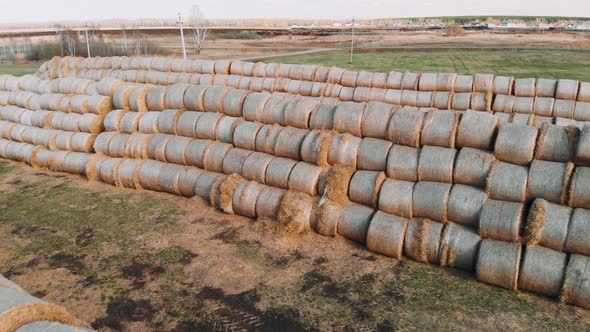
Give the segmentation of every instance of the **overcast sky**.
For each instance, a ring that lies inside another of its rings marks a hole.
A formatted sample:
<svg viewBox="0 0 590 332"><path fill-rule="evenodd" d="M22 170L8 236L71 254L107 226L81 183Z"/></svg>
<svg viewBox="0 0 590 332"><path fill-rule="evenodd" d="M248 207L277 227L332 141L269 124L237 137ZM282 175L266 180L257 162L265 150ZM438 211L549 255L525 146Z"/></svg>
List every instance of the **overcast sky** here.
<svg viewBox="0 0 590 332"><path fill-rule="evenodd" d="M27 22L40 22L61 20L173 17L179 12L188 14L193 4L198 4L207 18L317 18L340 19L348 18L354 15L359 18L410 17L421 16L497 15L564 16L590 16L590 0L414 0L202 0L198 1L192 0L0 0L0 23Z"/></svg>

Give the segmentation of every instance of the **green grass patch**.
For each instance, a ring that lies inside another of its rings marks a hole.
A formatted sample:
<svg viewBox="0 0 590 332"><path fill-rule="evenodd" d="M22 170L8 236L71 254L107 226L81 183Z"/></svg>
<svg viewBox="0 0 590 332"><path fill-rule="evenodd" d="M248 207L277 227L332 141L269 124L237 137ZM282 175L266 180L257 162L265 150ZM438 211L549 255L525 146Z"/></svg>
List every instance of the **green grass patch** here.
<svg viewBox="0 0 590 332"><path fill-rule="evenodd" d="M22 76L28 74L32 74L38 71L39 67L39 63L27 63L25 64L0 64L0 74L5 74L17 76Z"/></svg>
<svg viewBox="0 0 590 332"><path fill-rule="evenodd" d="M349 69L379 72L399 71L428 72L453 72L461 74L490 73L500 76L529 77L537 77L561 79L575 79L583 81L590 81L590 71L581 69L590 67L590 58L587 52L579 51L444 51L422 52L389 52L384 51L375 53L357 53L354 57L353 65L348 64L349 54L345 52L328 52L288 57L273 58L271 62L298 64L314 64L328 66L336 66Z"/></svg>

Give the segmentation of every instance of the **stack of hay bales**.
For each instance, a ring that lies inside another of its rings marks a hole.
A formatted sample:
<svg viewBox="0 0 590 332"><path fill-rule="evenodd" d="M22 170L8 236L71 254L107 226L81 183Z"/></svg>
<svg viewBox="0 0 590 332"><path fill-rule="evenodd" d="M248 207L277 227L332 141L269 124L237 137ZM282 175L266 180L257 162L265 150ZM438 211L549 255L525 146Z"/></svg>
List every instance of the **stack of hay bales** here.
<svg viewBox="0 0 590 332"><path fill-rule="evenodd" d="M475 272L478 280L511 289L523 289L553 297L562 293L565 302L588 307L590 295L583 281L590 275L585 267L589 250L587 244L587 212L590 207L590 127L577 128L586 120L580 116L589 101L589 84L566 80L518 79L488 75L422 74L394 72L384 74L348 71L337 68L230 61L182 61L160 58L123 58L55 59L41 67L39 77L78 77L79 87L88 81L91 90L111 96L115 110L107 114L102 122L105 129L94 141L95 155L85 168L88 178L127 188L156 190L189 197L201 196L225 213L276 219L287 233L300 233L311 229L325 236L340 236L366 245L371 251L398 258L405 256L418 261ZM22 105L28 94L0 95L0 104ZM56 78L53 93L71 93L66 84ZM19 86L18 79L0 79L0 87L10 87ZM22 119L7 111L8 120ZM87 80L103 79L94 85Z"/></svg>
<svg viewBox="0 0 590 332"><path fill-rule="evenodd" d="M62 59L56 57L41 66L38 75L42 77L81 77L96 80L106 77L112 77L131 82L168 85L178 83L221 85L255 91L280 92L316 97L322 96L357 102L379 101L403 106L430 107L441 109L492 111L507 121L540 126L545 122L561 125L576 124L581 126L590 119L590 83L569 80L562 80L506 77L487 74L461 75L450 73L418 73L392 71L388 73L355 72L338 68L309 65L296 65L220 60L183 60L163 58L121 57L87 59L66 57Z"/></svg>
<svg viewBox="0 0 590 332"><path fill-rule="evenodd" d="M87 332L92 331L87 324L75 318L63 307L43 301L25 292L21 287L0 275L0 331L52 331L75 332Z"/></svg>
<svg viewBox="0 0 590 332"><path fill-rule="evenodd" d="M94 152L93 145L97 136L103 129L103 119L112 109L111 93L116 86L122 84L122 81L106 80L98 82L77 78L67 78L51 80L44 80L31 76L18 77L0 76L0 93L3 100L0 104L0 156L5 158L23 162L36 167L50 168L52 170L84 175L86 165Z"/></svg>

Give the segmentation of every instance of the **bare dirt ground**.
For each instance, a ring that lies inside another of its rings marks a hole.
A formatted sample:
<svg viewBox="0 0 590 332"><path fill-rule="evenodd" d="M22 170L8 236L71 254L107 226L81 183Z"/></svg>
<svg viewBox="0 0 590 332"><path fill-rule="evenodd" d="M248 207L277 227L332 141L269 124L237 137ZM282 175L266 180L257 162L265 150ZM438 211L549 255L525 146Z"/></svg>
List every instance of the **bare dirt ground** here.
<svg viewBox="0 0 590 332"><path fill-rule="evenodd" d="M139 192L86 181L80 177L50 172L0 160L0 272L36 296L63 305L75 315L102 331L234 331L242 330L279 331L422 330L426 329L491 331L496 330L528 331L535 330L588 330L590 313L585 310L559 304L554 300L522 292L514 292L485 285L474 280L471 274L416 263L405 259L400 261L371 253L361 246L340 238L327 238L312 233L296 238L278 238L269 230L269 221L258 221L222 214L200 199L187 199L154 192Z"/></svg>

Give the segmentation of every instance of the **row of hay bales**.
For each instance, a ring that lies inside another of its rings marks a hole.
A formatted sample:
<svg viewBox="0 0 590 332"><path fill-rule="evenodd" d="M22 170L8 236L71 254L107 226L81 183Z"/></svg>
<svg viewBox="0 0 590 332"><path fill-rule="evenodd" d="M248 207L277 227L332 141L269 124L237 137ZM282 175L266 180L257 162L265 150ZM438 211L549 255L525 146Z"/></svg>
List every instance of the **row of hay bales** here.
<svg viewBox="0 0 590 332"><path fill-rule="evenodd" d="M342 101L353 101L358 102L379 101L397 105L421 107L434 107L440 109L491 111L506 113L529 114L534 114L540 117L554 117L574 119L580 121L586 121L590 119L590 105L585 98L579 100L561 99L552 97L545 94L530 97L522 93L516 96L486 92L436 91L418 91L410 89L396 89L376 87L346 87L338 84L281 78L267 78L235 75L217 74L193 74L185 72L165 72L153 70L89 70L83 69L75 74L79 77L97 80L105 77L116 78L129 82L165 85L180 83L225 86L255 91L281 92L306 96L338 98ZM571 84L564 83L560 85L572 88Z"/></svg>
<svg viewBox="0 0 590 332"><path fill-rule="evenodd" d="M262 78L285 78L293 80L338 84L347 87L385 88L399 90L469 92L479 92L489 94L508 95L520 97L549 97L568 100L590 101L590 83L564 79L526 78L519 78L500 76L489 74L461 75L450 73L417 73L392 71L388 73L358 72L335 67L327 67L312 65L265 63L254 63L235 60L188 60L161 58L130 57L61 58L57 57L41 65L39 74L61 70L61 75L66 76L70 71L83 70L138 70L183 73L193 73L215 75L232 75Z"/></svg>
<svg viewBox="0 0 590 332"><path fill-rule="evenodd" d="M27 293L17 284L0 275L0 331L12 331L23 332L46 331L75 332L87 332L92 331L88 325L72 316L65 308L54 304L43 301Z"/></svg>
<svg viewBox="0 0 590 332"><path fill-rule="evenodd" d="M99 135L94 145L99 154L90 154L67 172L85 174L89 178L124 187L164 191L179 195L203 197L225 212L247 216L276 218L285 231L297 233L312 229L321 234L335 235L366 244L370 250L398 257L404 255L412 259L476 271L479 280L506 287L505 278L494 279L509 270L498 264L496 253L507 256L518 246L518 258L510 260L519 270L513 278L525 280L517 287L552 296L556 293L543 288L570 289L566 301L584 306L589 297L582 280L589 274L578 263L570 265L574 276L563 284L543 279L547 273L535 258L525 258L538 248L556 251L562 257L586 257L585 246L576 236L583 233L586 224L573 217L585 204L585 167L577 167L579 199L573 207L572 217L561 221L575 226L566 231L562 252L552 246L554 223L546 222L540 228L540 202L528 214L523 201L509 202L499 195L512 195L513 186L503 187L504 181L487 186L494 177L514 182L498 175L511 175L511 166L525 168L526 188L535 169L543 170L546 166L534 167L544 158L573 170L572 162L577 162L576 152L584 141L576 129L548 125L543 140L535 127L499 124L499 119L487 113L470 111L464 113L400 107L375 103L342 103L334 99L317 100L282 94L259 94L221 87L189 86L151 87L131 85L110 78L102 81L118 110L107 113L102 124L108 132ZM76 159L77 154L32 147L30 163L64 172L65 159ZM496 204L521 207L531 222L519 222L526 229L515 237L508 215L504 224L493 217ZM542 196L551 201L557 196L543 189L524 200ZM508 152L520 139L529 144L513 156ZM15 160L14 147L28 144L6 141L5 148ZM542 280L541 286L530 286L530 278ZM394 140L387 140L392 121ZM533 144L533 159L528 160L528 149ZM525 132L524 139L513 134ZM349 203L349 197L361 203ZM462 168L465 175L455 175ZM547 188L556 189L554 181ZM531 129L536 131L532 140Z"/></svg>

